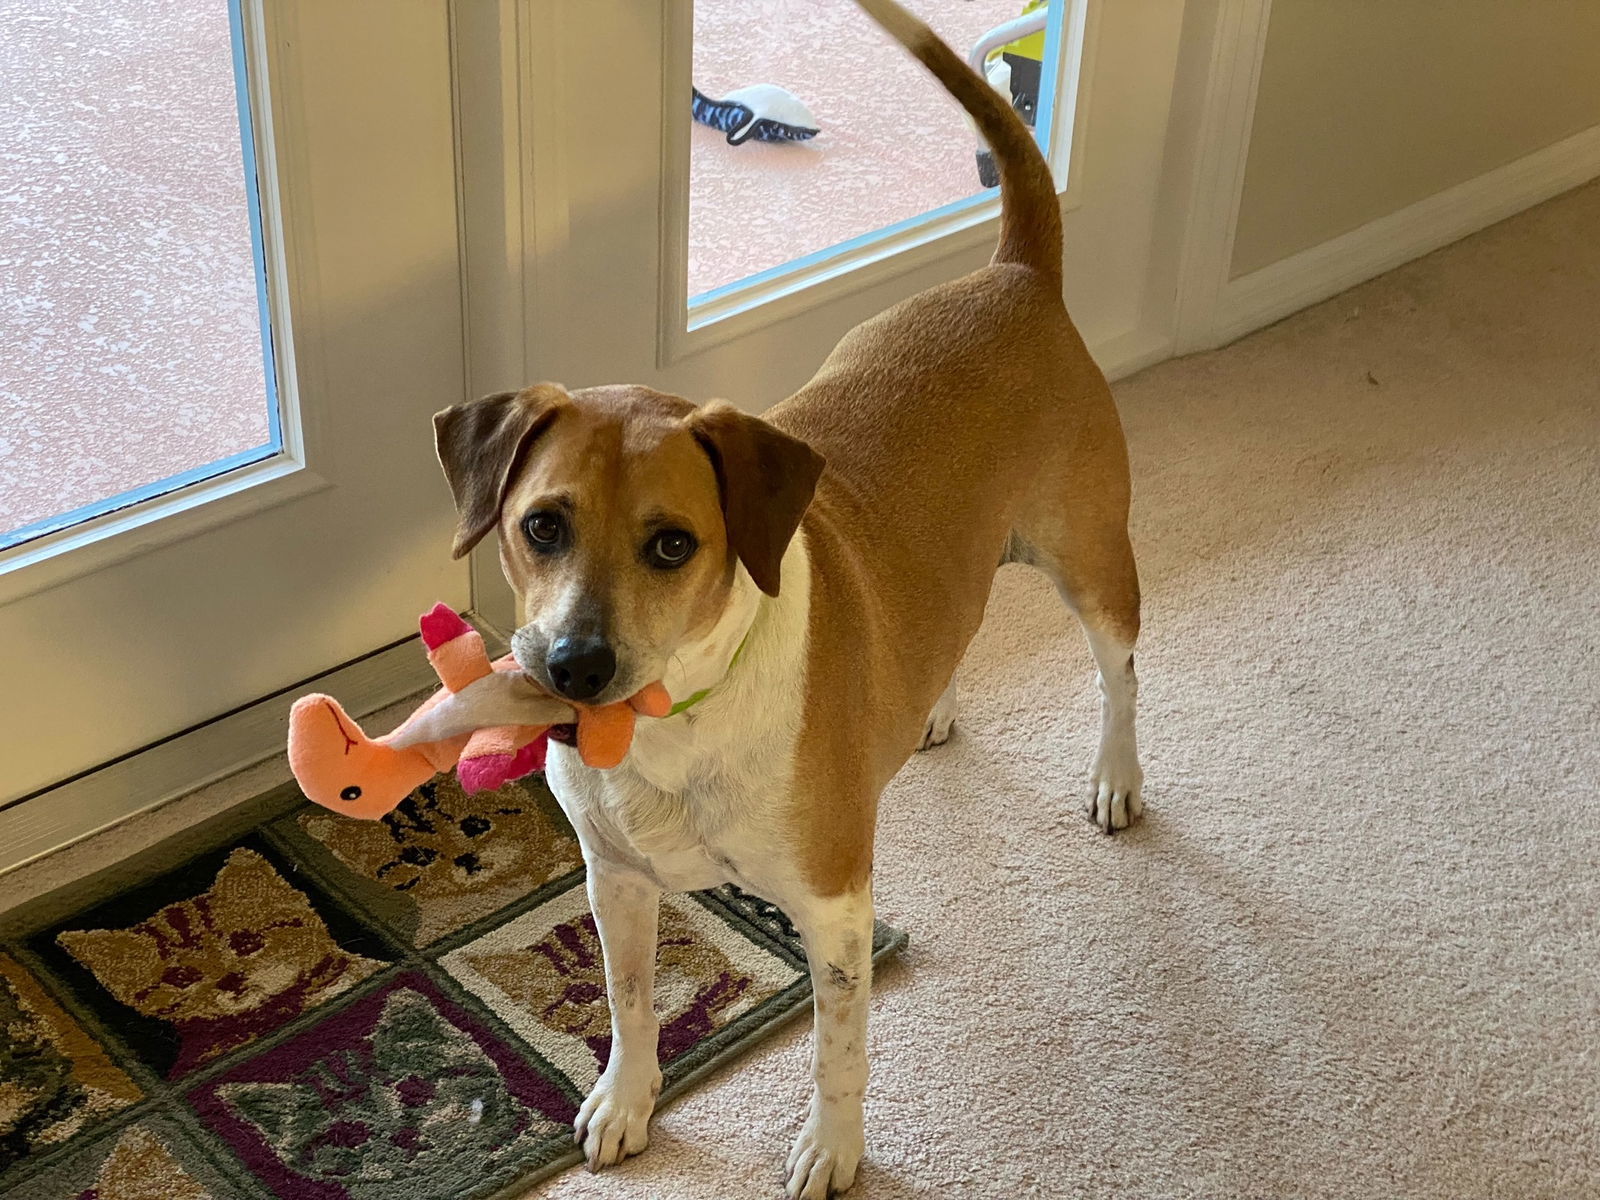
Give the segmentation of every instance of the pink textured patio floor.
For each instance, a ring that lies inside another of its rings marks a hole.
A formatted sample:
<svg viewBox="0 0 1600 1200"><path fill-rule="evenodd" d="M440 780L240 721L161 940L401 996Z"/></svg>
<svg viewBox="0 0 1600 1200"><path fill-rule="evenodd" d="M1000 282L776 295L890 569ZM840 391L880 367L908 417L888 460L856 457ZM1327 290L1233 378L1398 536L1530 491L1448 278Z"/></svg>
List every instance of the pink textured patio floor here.
<svg viewBox="0 0 1600 1200"><path fill-rule="evenodd" d="M0 534L259 445L268 439L268 413L226 6L221 0L5 0L0 5L0 290Z"/></svg>
<svg viewBox="0 0 1600 1200"><path fill-rule="evenodd" d="M0 0L0 336L0 534L263 444L268 437L268 416L226 4L218 0ZM805 100L823 129L809 144L729 146L715 130L694 127L689 266L690 294L707 290L967 196L977 189L973 136L960 112L931 79L847 0L698 0L695 17L695 83L710 96L755 83L781 84ZM912 0L962 54L982 32L1020 13L1022 0Z"/></svg>

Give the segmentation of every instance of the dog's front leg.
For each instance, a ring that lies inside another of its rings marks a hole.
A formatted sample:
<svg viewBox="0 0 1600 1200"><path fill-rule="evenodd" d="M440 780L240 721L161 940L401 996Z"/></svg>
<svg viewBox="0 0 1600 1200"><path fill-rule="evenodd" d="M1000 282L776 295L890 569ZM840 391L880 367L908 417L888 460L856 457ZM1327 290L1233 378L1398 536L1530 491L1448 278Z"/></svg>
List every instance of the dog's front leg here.
<svg viewBox="0 0 1600 1200"><path fill-rule="evenodd" d="M610 1060L578 1114L573 1128L592 1172L644 1150L648 1144L648 1123L662 1084L657 1058L659 1025L653 1006L653 985L657 947L660 890L655 883L635 871L619 870L590 858L588 866L587 889L602 948L612 1027Z"/></svg>
<svg viewBox="0 0 1600 1200"><path fill-rule="evenodd" d="M806 1122L788 1158L786 1195L792 1200L818 1200L851 1187L864 1149L863 1102L868 1071L866 1039L872 965L873 905L869 888L835 897L809 899L790 913L800 931L808 959L814 992L813 1090Z"/></svg>

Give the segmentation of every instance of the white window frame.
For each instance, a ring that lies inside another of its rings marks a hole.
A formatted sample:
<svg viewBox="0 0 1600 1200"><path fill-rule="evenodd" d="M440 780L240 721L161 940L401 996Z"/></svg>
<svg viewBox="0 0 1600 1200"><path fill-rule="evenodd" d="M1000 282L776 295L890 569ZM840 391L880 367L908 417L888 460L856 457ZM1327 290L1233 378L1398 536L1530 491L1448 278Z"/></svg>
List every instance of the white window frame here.
<svg viewBox="0 0 1600 1200"><path fill-rule="evenodd" d="M691 114L687 98L693 55L693 5L671 5L665 18L667 40L662 107L664 119L660 237L663 249L657 365L663 367L860 290L993 240L999 213L999 195L992 188L881 231L872 231L711 293L708 300L691 299L687 292ZM1093 0L1059 0L1050 7L1046 31L1047 45L1057 46L1046 152L1065 213L1083 203L1083 137L1091 72L1084 55Z"/></svg>

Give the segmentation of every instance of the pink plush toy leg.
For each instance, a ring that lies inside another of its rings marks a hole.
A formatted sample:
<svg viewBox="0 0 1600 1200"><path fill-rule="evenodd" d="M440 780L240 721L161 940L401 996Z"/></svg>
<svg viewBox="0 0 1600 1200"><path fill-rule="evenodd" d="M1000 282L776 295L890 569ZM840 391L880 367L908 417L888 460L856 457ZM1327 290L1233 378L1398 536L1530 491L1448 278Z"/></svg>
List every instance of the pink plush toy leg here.
<svg viewBox="0 0 1600 1200"><path fill-rule="evenodd" d="M546 760L548 726L504 726L481 730L473 735L457 766L457 776L464 790L470 794L495 788L543 768Z"/></svg>

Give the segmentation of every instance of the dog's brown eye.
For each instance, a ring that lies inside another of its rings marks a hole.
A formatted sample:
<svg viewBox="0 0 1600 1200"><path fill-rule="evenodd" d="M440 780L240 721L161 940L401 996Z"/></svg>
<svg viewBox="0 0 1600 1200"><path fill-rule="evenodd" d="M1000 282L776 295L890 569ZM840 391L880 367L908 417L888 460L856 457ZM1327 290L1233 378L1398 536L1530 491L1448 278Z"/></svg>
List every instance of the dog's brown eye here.
<svg viewBox="0 0 1600 1200"><path fill-rule="evenodd" d="M559 547L564 540L565 526L562 517L557 513L541 511L530 514L524 519L523 526L525 535L536 549L547 551Z"/></svg>
<svg viewBox="0 0 1600 1200"><path fill-rule="evenodd" d="M652 566L669 569L683 565L693 554L698 545L693 535L681 530L665 530L656 534L646 546L645 556Z"/></svg>

